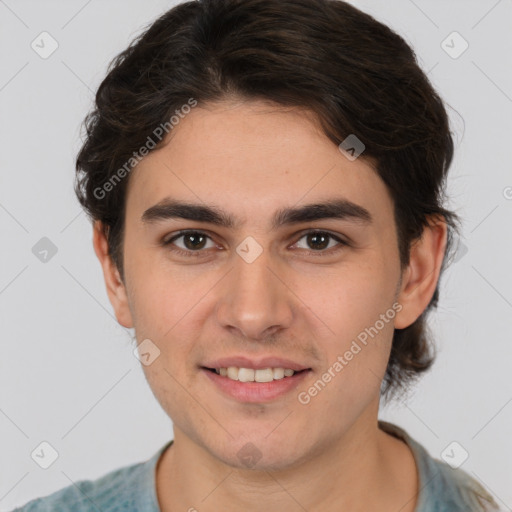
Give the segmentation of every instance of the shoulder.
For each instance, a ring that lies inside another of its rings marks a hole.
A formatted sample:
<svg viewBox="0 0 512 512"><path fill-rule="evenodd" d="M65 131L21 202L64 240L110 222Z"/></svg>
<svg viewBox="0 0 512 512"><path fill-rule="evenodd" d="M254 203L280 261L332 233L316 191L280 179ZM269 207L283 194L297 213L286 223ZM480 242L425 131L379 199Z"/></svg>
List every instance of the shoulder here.
<svg viewBox="0 0 512 512"><path fill-rule="evenodd" d="M116 510L136 510L141 498L140 491L152 483L151 476L148 472L149 466L147 461L127 466L110 472L95 480L81 480L70 485L45 497L35 499L11 512L46 512L64 510L71 510L75 512L86 512L93 511L112 512Z"/></svg>
<svg viewBox="0 0 512 512"><path fill-rule="evenodd" d="M490 493L474 478L467 472L460 467L454 468L444 461L432 456L423 445L413 438L402 428L394 424L380 420L379 427L386 432L403 440L410 448L414 456L418 472L419 482L418 504L415 512L426 512L434 510L438 512L498 512L502 511Z"/></svg>
<svg viewBox="0 0 512 512"><path fill-rule="evenodd" d="M502 510L488 491L473 477L461 468L453 468L446 463L440 460L429 456L430 460L433 488L440 501L445 507L450 506L445 510L459 510L479 512L498 512Z"/></svg>

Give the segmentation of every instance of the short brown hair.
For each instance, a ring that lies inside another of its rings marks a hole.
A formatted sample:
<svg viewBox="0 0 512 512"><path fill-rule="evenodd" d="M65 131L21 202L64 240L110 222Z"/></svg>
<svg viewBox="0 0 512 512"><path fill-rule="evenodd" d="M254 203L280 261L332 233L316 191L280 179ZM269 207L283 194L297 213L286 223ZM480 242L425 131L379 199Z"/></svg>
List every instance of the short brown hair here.
<svg viewBox="0 0 512 512"><path fill-rule="evenodd" d="M107 195L97 193L147 140L156 127L167 122L176 110L193 98L201 104L235 97L265 99L280 105L305 107L316 113L326 136L338 146L351 133L364 142L365 150L361 157L376 162L375 169L393 197L401 267L408 266L411 243L419 238L432 217L443 217L448 227L447 248L443 262L444 269L458 223L457 215L443 207L445 184L454 149L448 118L441 99L418 64L414 52L401 36L369 15L340 0L201 0L182 3L163 14L113 60L97 92L95 106L85 119L86 137L76 161L76 195L91 219L102 221L112 258L124 280L122 255L126 188L129 177L117 181ZM439 284L428 306L419 318L406 329L395 329L390 357L380 395L389 397L406 388L406 384L430 368L434 360L426 318L430 308L438 306Z"/></svg>

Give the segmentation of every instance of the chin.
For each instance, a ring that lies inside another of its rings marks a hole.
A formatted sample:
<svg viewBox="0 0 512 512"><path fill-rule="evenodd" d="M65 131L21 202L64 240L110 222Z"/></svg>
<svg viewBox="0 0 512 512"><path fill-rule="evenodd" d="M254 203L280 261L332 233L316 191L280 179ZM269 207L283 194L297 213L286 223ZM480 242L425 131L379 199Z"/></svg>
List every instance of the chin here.
<svg viewBox="0 0 512 512"><path fill-rule="evenodd" d="M212 454L228 466L241 470L260 471L276 471L285 470L296 465L299 461L300 456L297 452L297 449L289 449L283 446L280 440L276 443L271 442L255 435L254 441L249 440L239 441L236 444L231 441L226 449L216 453L212 450Z"/></svg>

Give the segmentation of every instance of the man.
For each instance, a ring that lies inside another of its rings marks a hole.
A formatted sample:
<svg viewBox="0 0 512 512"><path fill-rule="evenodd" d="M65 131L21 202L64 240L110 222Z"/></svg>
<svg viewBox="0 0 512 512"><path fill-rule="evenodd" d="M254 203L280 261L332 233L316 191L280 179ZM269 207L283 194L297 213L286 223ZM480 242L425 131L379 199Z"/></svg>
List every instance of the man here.
<svg viewBox="0 0 512 512"><path fill-rule="evenodd" d="M425 330L425 315L438 301L438 285L458 217L442 206L443 186L454 152L444 105L417 64L410 46L390 29L345 2L322 0L212 0L183 3L167 12L114 61L98 91L95 110L87 118L87 138L77 158L77 196L94 223L93 240L115 315L123 327L134 328L144 371L154 395L173 422L174 438L146 462L116 470L94 481L80 482L19 510L268 511L475 511L499 509L489 494L465 472L432 457L400 427L377 419L380 399L397 395L433 363Z"/></svg>

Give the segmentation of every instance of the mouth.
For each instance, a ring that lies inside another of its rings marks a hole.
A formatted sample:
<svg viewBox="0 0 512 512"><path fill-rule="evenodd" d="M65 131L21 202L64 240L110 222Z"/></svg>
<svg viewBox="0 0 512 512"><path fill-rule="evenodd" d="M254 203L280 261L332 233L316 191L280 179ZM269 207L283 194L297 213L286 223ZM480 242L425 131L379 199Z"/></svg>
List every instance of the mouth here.
<svg viewBox="0 0 512 512"><path fill-rule="evenodd" d="M222 367L216 368L201 366L200 371L206 377L209 384L213 384L214 388L224 396L239 402L250 403L267 403L290 394L312 371L311 367L298 370L279 367L272 367L257 369L238 367Z"/></svg>
<svg viewBox="0 0 512 512"><path fill-rule="evenodd" d="M256 369L230 366L232 367L222 367L218 368L200 367L203 369L234 381L247 382L253 382L264 383L289 378L301 373L312 370L310 368L299 370L294 370L290 368L276 367L270 367L262 369Z"/></svg>

